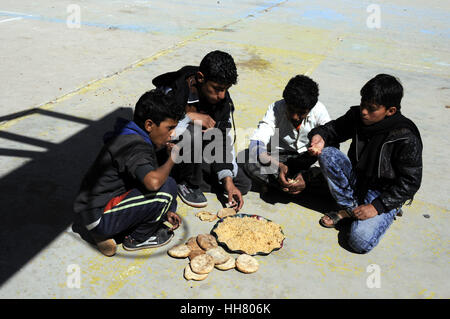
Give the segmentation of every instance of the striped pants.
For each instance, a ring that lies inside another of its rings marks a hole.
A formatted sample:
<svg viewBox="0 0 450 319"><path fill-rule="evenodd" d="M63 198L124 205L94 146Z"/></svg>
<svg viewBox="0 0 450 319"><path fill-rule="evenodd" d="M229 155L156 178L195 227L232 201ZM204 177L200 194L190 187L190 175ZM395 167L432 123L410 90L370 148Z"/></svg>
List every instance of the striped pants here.
<svg viewBox="0 0 450 319"><path fill-rule="evenodd" d="M177 206L177 190L176 183L170 176L163 185L157 192L148 192L144 193L138 189L133 189L125 193L110 200L105 209L99 224L92 231L95 235L106 238L111 238L119 234L130 235L138 241L143 241L147 239L162 226L162 223L166 220L166 215L168 211L176 212Z"/></svg>

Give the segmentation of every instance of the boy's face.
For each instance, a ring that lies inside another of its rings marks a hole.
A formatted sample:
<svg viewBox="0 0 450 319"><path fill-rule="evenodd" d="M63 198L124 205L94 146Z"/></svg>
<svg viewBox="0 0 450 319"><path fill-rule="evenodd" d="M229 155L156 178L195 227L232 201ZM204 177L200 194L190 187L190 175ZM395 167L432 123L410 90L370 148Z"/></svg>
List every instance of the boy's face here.
<svg viewBox="0 0 450 319"><path fill-rule="evenodd" d="M396 107L387 108L383 105L373 103L369 103L361 101L360 108L360 115L364 125L371 125L381 121L387 116L390 116L396 113Z"/></svg>
<svg viewBox="0 0 450 319"><path fill-rule="evenodd" d="M206 80L201 72L198 72L197 76L197 80L200 85L200 94L202 98L206 100L210 104L214 105L218 103L225 98L226 92L232 85L220 84L213 81Z"/></svg>
<svg viewBox="0 0 450 319"><path fill-rule="evenodd" d="M307 116L309 114L310 110L302 110L300 113L299 111L294 109L292 106L288 105L287 106L286 111L288 119L289 119L294 127L297 128Z"/></svg>
<svg viewBox="0 0 450 319"><path fill-rule="evenodd" d="M161 122L159 126L154 122L150 119L145 121L145 127L153 144L158 148L161 148L165 146L167 142L169 142L174 132L175 127L177 126L178 122L170 118L166 118L165 120Z"/></svg>

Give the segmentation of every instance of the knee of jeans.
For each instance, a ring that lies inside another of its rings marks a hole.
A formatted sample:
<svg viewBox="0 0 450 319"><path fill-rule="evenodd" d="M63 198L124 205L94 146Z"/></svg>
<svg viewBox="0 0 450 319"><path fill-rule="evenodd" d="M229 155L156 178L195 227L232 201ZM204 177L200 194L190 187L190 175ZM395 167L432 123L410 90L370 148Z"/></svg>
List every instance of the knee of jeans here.
<svg viewBox="0 0 450 319"><path fill-rule="evenodd" d="M368 230L363 227L353 227L354 223L351 228L350 233L348 239L348 243L352 249L361 254L368 253L375 246L373 242L373 234Z"/></svg>
<svg viewBox="0 0 450 319"><path fill-rule="evenodd" d="M322 165L323 162L327 162L339 151L337 148L333 147L329 146L331 147L327 147L323 148L321 153L318 157L319 163Z"/></svg>

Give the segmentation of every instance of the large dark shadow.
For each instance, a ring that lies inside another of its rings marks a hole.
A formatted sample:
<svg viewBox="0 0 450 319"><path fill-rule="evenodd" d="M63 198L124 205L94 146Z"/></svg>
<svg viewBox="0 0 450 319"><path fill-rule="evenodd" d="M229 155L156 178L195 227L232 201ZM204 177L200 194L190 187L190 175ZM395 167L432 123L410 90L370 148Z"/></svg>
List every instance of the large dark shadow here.
<svg viewBox="0 0 450 319"><path fill-rule="evenodd" d="M115 110L98 121L92 121L52 111L37 109L33 109L1 117L0 121L8 120L36 113L68 121L75 122L87 125L85 129L61 143L55 144L38 139L11 133L4 131L0 131L0 137L22 143L34 145L46 148L45 152L28 151L0 148L0 156L24 157L31 158L31 161L16 169L0 179L1 208L0 221L0 286L4 283L29 261L48 245L73 222L72 204L80 185L82 178L100 150L104 133L112 129L117 117L132 118L132 108L124 107ZM70 254L70 247L67 247L66 253Z"/></svg>

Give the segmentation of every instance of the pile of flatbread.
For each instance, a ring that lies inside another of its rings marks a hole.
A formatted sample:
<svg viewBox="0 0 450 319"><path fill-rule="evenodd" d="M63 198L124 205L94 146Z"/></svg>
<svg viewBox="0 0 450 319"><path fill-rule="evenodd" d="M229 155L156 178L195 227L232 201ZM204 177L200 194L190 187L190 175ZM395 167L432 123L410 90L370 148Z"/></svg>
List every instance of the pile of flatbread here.
<svg viewBox="0 0 450 319"><path fill-rule="evenodd" d="M252 273L257 271L259 267L258 261L250 255L244 254L235 259L232 255L226 252L223 248L219 246L214 236L207 234L199 234L198 236L192 237L184 244L178 245L170 249L168 253L171 257L178 258L189 258L190 262L184 269L184 278L187 280L194 280L198 281L206 279L211 271L215 268L225 271L236 268L238 270L244 273Z"/></svg>

